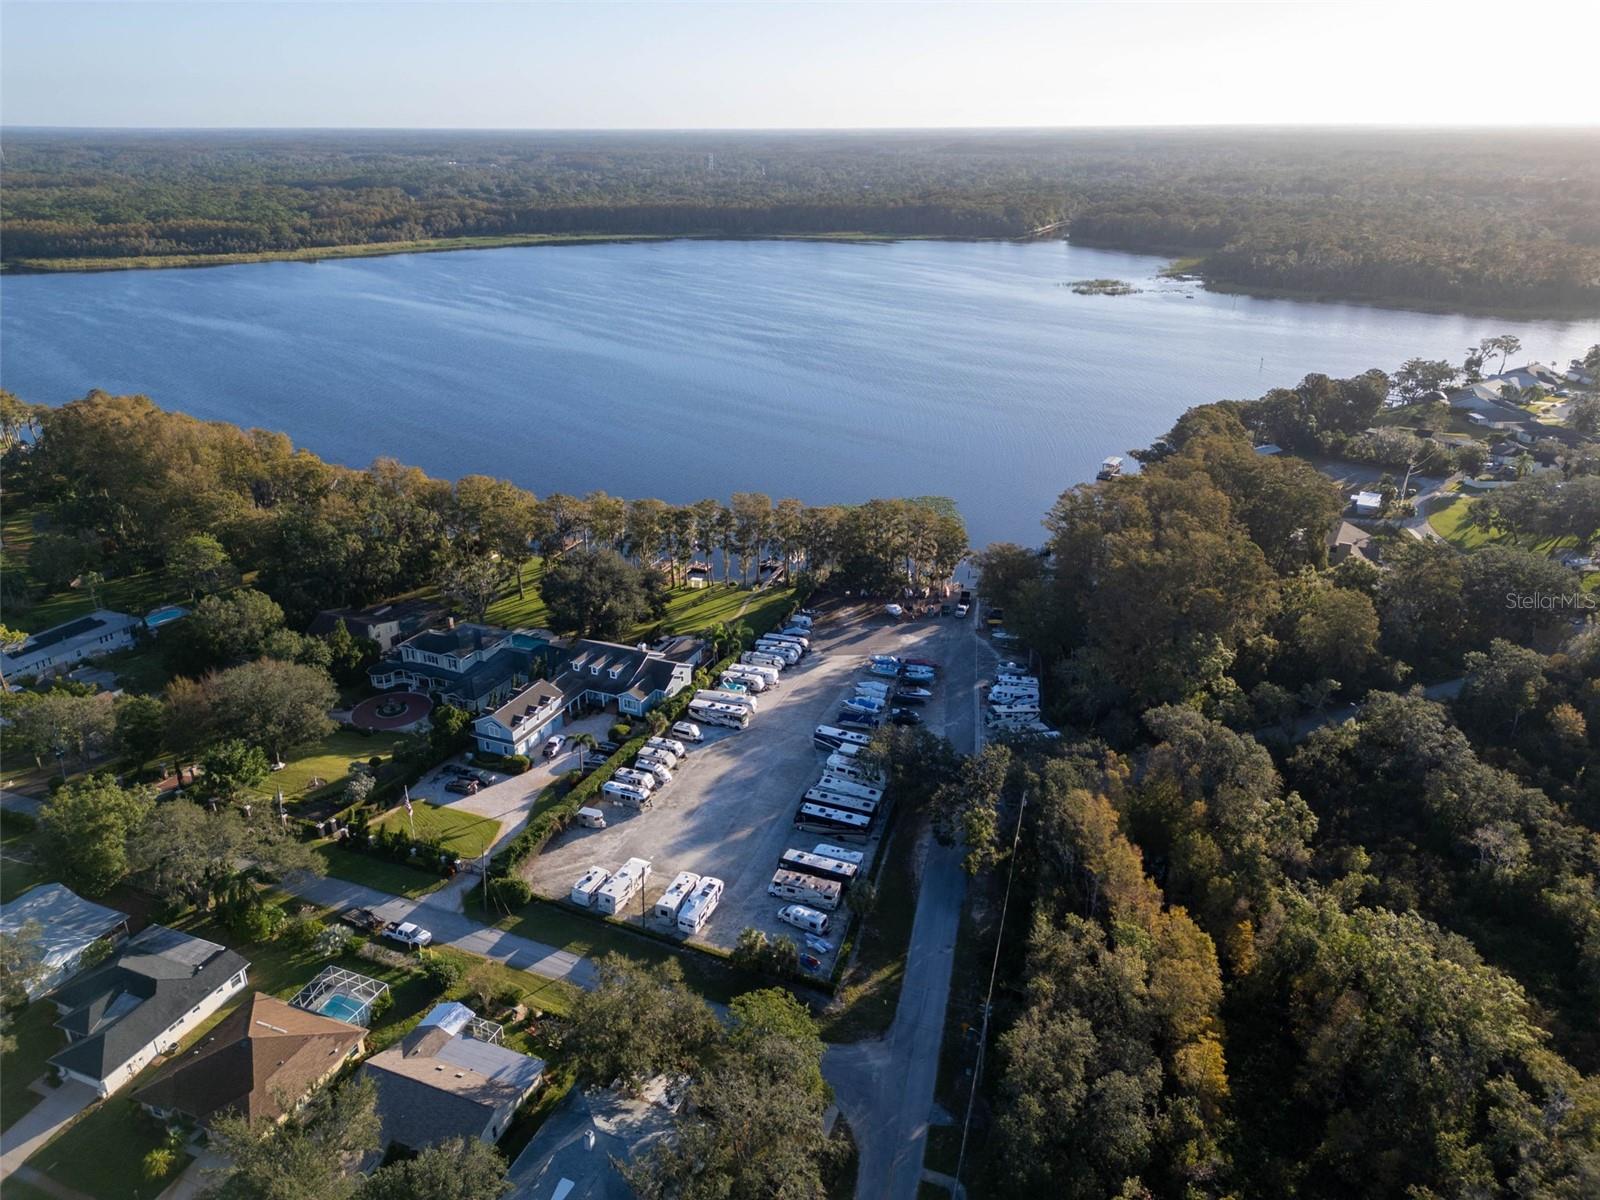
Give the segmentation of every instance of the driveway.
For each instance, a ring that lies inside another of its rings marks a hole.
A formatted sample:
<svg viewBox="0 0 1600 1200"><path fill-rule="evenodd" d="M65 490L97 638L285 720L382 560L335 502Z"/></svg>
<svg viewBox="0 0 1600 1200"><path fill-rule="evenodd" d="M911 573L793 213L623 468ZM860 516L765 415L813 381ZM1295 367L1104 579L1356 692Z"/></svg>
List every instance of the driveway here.
<svg viewBox="0 0 1600 1200"><path fill-rule="evenodd" d="M0 1135L0 1178L9 1177L65 1124L99 1098L91 1087L69 1080L56 1088L36 1087L43 1098L35 1107Z"/></svg>
<svg viewBox="0 0 1600 1200"><path fill-rule="evenodd" d="M592 963L582 957L531 939L494 929L442 905L428 903L436 893L418 902L395 896L355 883L329 878L305 877L283 883L287 891L320 906L342 909L354 906L369 908L386 921L413 921L434 933L435 944L448 945L545 978L562 980L587 989L596 986L598 976Z"/></svg>
<svg viewBox="0 0 1600 1200"><path fill-rule="evenodd" d="M921 1180L927 1130L935 1115L934 1099L955 948L966 885L962 847L942 847L927 837L919 897L896 1017L887 1035L878 1039L828 1047L822 1067L858 1144L859 1158L856 1196L915 1200ZM960 751L972 754L980 744L982 721L979 676L990 677L998 658L988 640L974 635L974 654L953 655L943 683L948 735Z"/></svg>

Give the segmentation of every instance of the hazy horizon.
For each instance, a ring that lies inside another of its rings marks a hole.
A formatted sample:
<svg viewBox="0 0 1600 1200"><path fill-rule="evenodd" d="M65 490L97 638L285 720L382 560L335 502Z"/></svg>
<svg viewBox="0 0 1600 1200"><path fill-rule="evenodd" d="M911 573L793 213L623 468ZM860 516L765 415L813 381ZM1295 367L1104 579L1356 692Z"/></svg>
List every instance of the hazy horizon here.
<svg viewBox="0 0 1600 1200"><path fill-rule="evenodd" d="M1506 65L1489 31L1504 27L1504 8L1480 3L1440 10L1406 3L923 4L419 3L50 3L10 0L0 4L0 122L7 128L171 130L332 130L594 132L781 132L1235 128L1585 128L1600 124L1600 91L1587 82L1576 47L1600 44L1600 5L1581 10L1534 2L1517 10L1518 87L1497 83Z"/></svg>

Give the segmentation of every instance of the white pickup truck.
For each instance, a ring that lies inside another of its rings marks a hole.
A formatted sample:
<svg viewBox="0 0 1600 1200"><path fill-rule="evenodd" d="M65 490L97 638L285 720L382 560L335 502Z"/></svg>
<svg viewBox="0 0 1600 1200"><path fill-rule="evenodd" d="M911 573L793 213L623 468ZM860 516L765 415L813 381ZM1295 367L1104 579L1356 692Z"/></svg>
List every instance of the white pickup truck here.
<svg viewBox="0 0 1600 1200"><path fill-rule="evenodd" d="M411 922L393 924L385 930L383 936L413 947L420 948L428 946L433 939L431 932Z"/></svg>

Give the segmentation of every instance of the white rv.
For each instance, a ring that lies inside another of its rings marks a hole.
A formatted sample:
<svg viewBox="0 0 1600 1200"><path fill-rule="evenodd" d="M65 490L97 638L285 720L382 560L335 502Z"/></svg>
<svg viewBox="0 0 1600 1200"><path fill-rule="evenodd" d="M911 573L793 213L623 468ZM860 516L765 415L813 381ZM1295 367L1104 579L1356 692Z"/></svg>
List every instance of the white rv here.
<svg viewBox="0 0 1600 1200"><path fill-rule="evenodd" d="M699 727L692 722L684 721L678 721L671 727L670 732L687 742L698 743L702 741L704 736Z"/></svg>
<svg viewBox="0 0 1600 1200"><path fill-rule="evenodd" d="M792 871L780 869L776 871L768 888L768 894L778 899L803 903L819 909L833 911L838 907L843 890L839 883Z"/></svg>
<svg viewBox="0 0 1600 1200"><path fill-rule="evenodd" d="M747 710L730 705L699 701L690 703L689 714L701 723L740 729L748 728L750 716Z"/></svg>
<svg viewBox="0 0 1600 1200"><path fill-rule="evenodd" d="M813 847L812 853L826 857L853 863L859 866L864 865L865 853L861 851L850 850L826 843L819 843Z"/></svg>
<svg viewBox="0 0 1600 1200"><path fill-rule="evenodd" d="M795 818L795 827L804 831L819 832L835 838L865 838L871 834L872 816L827 805L805 802L800 805Z"/></svg>
<svg viewBox="0 0 1600 1200"><path fill-rule="evenodd" d="M591 866L572 887L569 897L571 903L583 907L590 907L593 903L595 895L603 884L609 879L609 873L603 867Z"/></svg>
<svg viewBox="0 0 1600 1200"><path fill-rule="evenodd" d="M776 667L768 665L741 663L731 666L730 671L740 676L754 675L764 680L769 689L777 686L780 681L780 670Z"/></svg>
<svg viewBox="0 0 1600 1200"><path fill-rule="evenodd" d="M631 805L642 809L651 805L651 797L648 791L612 778L602 786L601 792L617 802Z"/></svg>
<svg viewBox="0 0 1600 1200"><path fill-rule="evenodd" d="M885 792L881 787L864 784L844 777L836 776L832 771L825 771L816 787L832 793L851 796L874 801L882 801Z"/></svg>
<svg viewBox="0 0 1600 1200"><path fill-rule="evenodd" d="M654 774L638 769L624 767L616 769L613 773L613 779L646 793L651 793L658 787L660 782Z"/></svg>
<svg viewBox="0 0 1600 1200"><path fill-rule="evenodd" d="M810 640L805 635L782 633L765 635L762 640L766 641L792 645L798 649L802 655L810 650Z"/></svg>
<svg viewBox="0 0 1600 1200"><path fill-rule="evenodd" d="M649 877L651 865L647 859L631 858L595 892L594 903L596 910L605 914L614 914L625 911L630 901L644 889Z"/></svg>
<svg viewBox="0 0 1600 1200"><path fill-rule="evenodd" d="M851 862L796 849L784 850L778 865L781 869L808 875L838 883L842 886L847 886L856 879L859 873L859 866Z"/></svg>
<svg viewBox="0 0 1600 1200"><path fill-rule="evenodd" d="M883 779L881 774L860 764L859 759L852 755L840 753L829 754L825 764L825 774L839 779L843 779L876 787L883 787Z"/></svg>
<svg viewBox="0 0 1600 1200"><path fill-rule="evenodd" d="M813 735L814 743L818 748L834 752L838 752L848 745L864 748L870 745L871 739L867 734L820 724L815 730Z"/></svg>
<svg viewBox="0 0 1600 1200"><path fill-rule="evenodd" d="M721 675L719 682L719 688L728 688L732 685L736 684L752 693L758 694L764 692L768 686L766 679L762 676L746 673L735 668L730 668Z"/></svg>
<svg viewBox="0 0 1600 1200"><path fill-rule="evenodd" d="M755 648L758 652L779 655L788 666L794 666L799 660L802 654L800 647L787 642L776 641L763 638L756 642Z"/></svg>
<svg viewBox="0 0 1600 1200"><path fill-rule="evenodd" d="M746 693L707 689L696 692L693 698L694 702L705 702L731 705L742 708L753 715L759 712L760 705L754 696Z"/></svg>
<svg viewBox="0 0 1600 1200"><path fill-rule="evenodd" d="M990 724L1011 719L1038 719L1041 711L1038 702L1019 701L1014 703L1000 705L991 707L987 716Z"/></svg>
<svg viewBox="0 0 1600 1200"><path fill-rule="evenodd" d="M848 812L860 813L870 817L875 816L880 806L879 801L836 793L817 785L806 791L802 799L805 804L844 810Z"/></svg>
<svg viewBox="0 0 1600 1200"><path fill-rule="evenodd" d="M701 880L699 875L685 871L678 874L655 904L652 911L655 918L676 922L680 910L684 903L699 885Z"/></svg>
<svg viewBox="0 0 1600 1200"><path fill-rule="evenodd" d="M790 904L781 909L778 914L779 920L806 932L819 935L826 934L830 927L830 919L827 914L815 910L802 904Z"/></svg>
<svg viewBox="0 0 1600 1200"><path fill-rule="evenodd" d="M741 653L740 660L744 665L758 666L780 672L789 665L787 659L777 654L754 650Z"/></svg>
<svg viewBox="0 0 1600 1200"><path fill-rule="evenodd" d="M673 777L671 770L659 758L642 751L636 758L634 769L652 777L659 788L670 783Z"/></svg>
<svg viewBox="0 0 1600 1200"><path fill-rule="evenodd" d="M701 931L717 907L724 889L723 881L714 877L703 877L693 893L684 903L677 918L678 931L687 934L695 934Z"/></svg>
<svg viewBox="0 0 1600 1200"><path fill-rule="evenodd" d="M679 760L687 759L687 748L683 742L672 739L660 737L650 737L645 743L647 748L662 751L672 755Z"/></svg>

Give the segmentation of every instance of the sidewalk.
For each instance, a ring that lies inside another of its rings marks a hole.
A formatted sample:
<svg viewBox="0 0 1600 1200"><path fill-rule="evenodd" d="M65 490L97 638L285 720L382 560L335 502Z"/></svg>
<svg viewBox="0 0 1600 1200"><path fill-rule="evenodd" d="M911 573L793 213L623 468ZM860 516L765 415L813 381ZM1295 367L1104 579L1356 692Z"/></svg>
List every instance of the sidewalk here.
<svg viewBox="0 0 1600 1200"><path fill-rule="evenodd" d="M38 1149L64 1125L99 1098L87 1085L68 1081L55 1088L41 1087L36 1082L31 1089L44 1097L39 1103L0 1135L0 1178L9 1177Z"/></svg>

